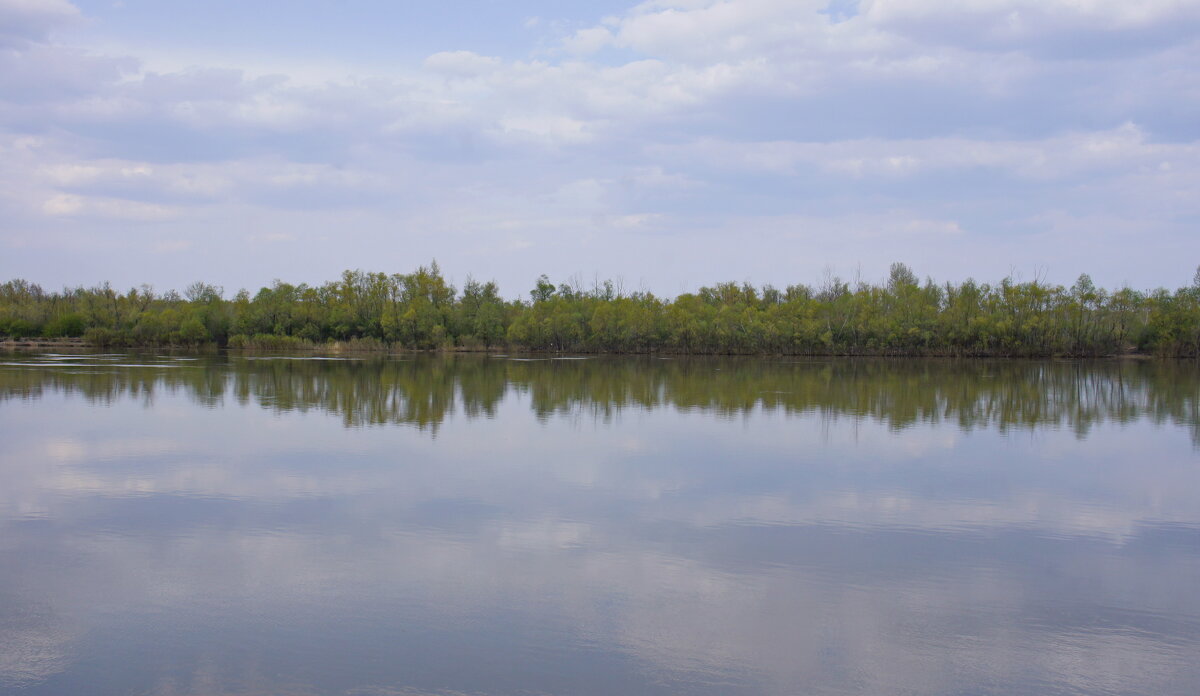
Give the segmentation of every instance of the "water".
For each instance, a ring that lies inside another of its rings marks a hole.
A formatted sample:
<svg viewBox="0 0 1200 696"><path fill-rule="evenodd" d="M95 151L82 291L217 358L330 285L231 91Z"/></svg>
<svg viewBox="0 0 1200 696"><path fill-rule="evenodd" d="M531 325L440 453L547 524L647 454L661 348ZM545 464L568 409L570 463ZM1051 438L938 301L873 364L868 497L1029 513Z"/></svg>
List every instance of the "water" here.
<svg viewBox="0 0 1200 696"><path fill-rule="evenodd" d="M619 694L1196 694L1200 689L1200 374L1195 363L1161 362L705 359L518 360L480 357L343 360L133 355L0 355L0 692L16 694L344 694L357 696Z"/></svg>

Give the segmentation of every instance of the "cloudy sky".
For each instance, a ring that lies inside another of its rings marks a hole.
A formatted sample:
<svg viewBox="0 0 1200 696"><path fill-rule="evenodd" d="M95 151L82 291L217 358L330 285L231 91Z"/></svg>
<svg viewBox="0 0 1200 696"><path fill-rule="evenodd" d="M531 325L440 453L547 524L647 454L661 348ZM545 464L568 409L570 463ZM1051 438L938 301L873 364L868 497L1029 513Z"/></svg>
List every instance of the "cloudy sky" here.
<svg viewBox="0 0 1200 696"><path fill-rule="evenodd" d="M1200 255L1200 0L661 0L657 1L443 0L439 2L231 0L0 0L0 279L24 277L50 287L109 281L122 288L148 281L162 291L202 279L232 290L282 280L322 283L348 267L404 273L435 258L452 279L496 279L507 297L523 294L543 271L556 281L617 277L628 287L669 295L721 280L785 283L818 281L827 268L849 279L879 280L896 259L938 279L1040 277L1067 284L1083 271L1105 286L1174 287L1190 283Z"/></svg>

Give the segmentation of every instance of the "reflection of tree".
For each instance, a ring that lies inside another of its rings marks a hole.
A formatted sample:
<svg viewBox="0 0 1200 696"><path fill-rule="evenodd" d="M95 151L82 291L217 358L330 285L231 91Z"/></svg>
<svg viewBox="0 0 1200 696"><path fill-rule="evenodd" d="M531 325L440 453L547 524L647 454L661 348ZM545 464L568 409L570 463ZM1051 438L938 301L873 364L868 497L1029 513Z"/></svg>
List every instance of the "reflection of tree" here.
<svg viewBox="0 0 1200 696"><path fill-rule="evenodd" d="M130 397L152 402L155 393L184 391L206 406L220 405L227 392L240 401L282 411L321 410L341 416L346 426L409 424L436 429L457 407L469 418L491 417L510 386L528 393L537 416L584 412L607 418L625 407L695 409L733 416L754 408L874 419L899 429L921 422L954 422L960 427L1034 428L1048 425L1070 427L1082 436L1096 423L1140 418L1186 424L1200 443L1200 370L1195 363L1167 361L989 361L836 359L801 361L724 358L674 359L633 358L515 361L477 356L423 356L405 360L380 359L335 361L209 357L178 367L9 368L0 371L0 399L36 398L46 391L76 392L103 403Z"/></svg>

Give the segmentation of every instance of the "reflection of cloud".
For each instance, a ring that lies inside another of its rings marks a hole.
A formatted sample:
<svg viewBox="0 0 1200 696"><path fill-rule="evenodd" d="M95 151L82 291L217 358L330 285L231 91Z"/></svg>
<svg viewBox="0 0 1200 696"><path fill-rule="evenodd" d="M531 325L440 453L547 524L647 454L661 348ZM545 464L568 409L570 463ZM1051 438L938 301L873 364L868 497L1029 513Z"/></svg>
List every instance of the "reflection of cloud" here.
<svg viewBox="0 0 1200 696"><path fill-rule="evenodd" d="M701 381L654 389L656 404L615 407L610 388L635 384L636 373L608 385L597 371L551 362L519 364L522 388L500 390L485 419L459 407L475 380L508 373L468 373L482 363L428 364L410 374L451 389L405 387L416 402L451 402L436 436L409 427L345 427L343 410L365 409L386 373L339 364L311 374L301 362L262 360L239 380L223 368L196 371L200 384L221 384L220 398L160 369L147 386L122 373L126 392L89 374L90 393L59 370L39 372L45 392L4 403L5 448L0 453L0 586L55 612L34 612L16 636L14 673L43 674L73 667L60 624L102 632L117 617L140 611L150 635L219 624L230 650L206 652L189 634L160 649L188 654L149 693L264 693L299 662L358 655L390 666L397 680L440 674L419 649L431 645L446 659L470 661L480 681L519 668L531 692L543 676L572 663L630 675L649 692L793 694L845 689L860 693L956 693L1000 682L1021 694L1049 685L1086 692L1132 690L1171 694L1200 678L1191 658L1200 640L1200 601L1191 590L1200 524L1194 451L1182 426L1154 426L1144 411L1123 423L1099 417L1085 435L1044 425L1003 436L995 419L966 426L937 406L894 429L899 391L882 389L878 402L862 398L873 382L859 382L855 407L766 408L760 388L746 391L745 408L723 408L702 390L690 411L675 408ZM342 679L366 693L423 693L348 669ZM308 389L293 392L265 379L281 371ZM576 368L589 389L558 381ZM915 381L900 380L904 395L919 396ZM239 642L243 625L254 626L254 641ZM539 420L530 409L561 403ZM23 375L3 374L17 390ZM309 635L315 625L337 637ZM351 375L339 392L335 375Z"/></svg>
<svg viewBox="0 0 1200 696"><path fill-rule="evenodd" d="M227 665L219 664L211 659L201 659L199 665L189 674L163 676L155 687L144 692L148 696L312 696L313 692L311 685L296 683L286 675L264 675L253 666L239 666L232 669Z"/></svg>
<svg viewBox="0 0 1200 696"><path fill-rule="evenodd" d="M969 685L1026 675L1031 683L1046 681L1091 691L1104 683L1118 690L1136 673L1152 689L1188 679L1197 619L1172 618L1171 611L1196 612L1195 604L1177 604L1186 594L1189 560L1102 553L1064 541L1032 544L1023 554L1019 545L993 544L984 537L945 537L946 553L916 534L862 531L838 532L832 540L861 566L839 566L839 553L808 557L801 566L718 565L705 560L707 545L670 547L621 535L614 528L563 549L561 535L521 533L522 543L514 548L502 522L455 535L407 528L383 533L375 513L351 529L287 534L201 528L168 540L172 563L162 564L162 539L109 536L97 539L84 554L91 576L106 579L97 591L118 605L149 601L160 607L187 607L218 615L247 608L284 624L301 608L327 616L374 617L418 631L450 630L465 651L476 631L492 631L487 619L499 608L528 620L560 622L569 627L557 650L597 646L631 655L667 683L766 683L765 693L817 692L860 679L862 693L954 693ZM1111 611L1125 593L1159 598L1136 612ZM205 685L239 681L236 665L222 663ZM501 662L521 659L521 646L509 646L491 657ZM907 560L903 573L889 573L887 551ZM1121 667L1092 665L1092 660L1119 656ZM1080 589L1087 579L1102 581L1102 586ZM738 543L755 545L751 529Z"/></svg>
<svg viewBox="0 0 1200 696"><path fill-rule="evenodd" d="M499 531L497 543L501 546L543 552L559 549L576 548L583 546L591 535L591 528L587 524L566 521L555 518L547 518L538 521L506 525Z"/></svg>
<svg viewBox="0 0 1200 696"><path fill-rule="evenodd" d="M963 533L979 533L991 529L1023 529L1056 536L1095 536L1119 543L1132 539L1150 511L1157 521L1191 522L1190 515L1181 510L1178 520L1160 517L1164 511L1126 510L1106 506L1064 501L1061 497L1029 490L999 500L934 500L897 491L856 491L835 492L811 499L792 500L775 494L763 494L743 497L733 496L711 501L700 509L692 509L682 502L671 506L672 511L695 526L707 527L725 524L780 525L830 524L864 528L899 528L934 530L957 530Z"/></svg>
<svg viewBox="0 0 1200 696"><path fill-rule="evenodd" d="M0 686L17 689L37 683L65 670L69 664L69 647L75 636L63 626L62 620L44 603L22 601L12 597L5 597L5 609L0 615ZM0 591L10 589L4 586Z"/></svg>
<svg viewBox="0 0 1200 696"><path fill-rule="evenodd" d="M89 462L110 459L124 459L148 457L159 457L178 451L180 445L177 441L160 436L156 438L104 438L87 440L71 438L56 438L45 443L44 448L45 457L58 464Z"/></svg>

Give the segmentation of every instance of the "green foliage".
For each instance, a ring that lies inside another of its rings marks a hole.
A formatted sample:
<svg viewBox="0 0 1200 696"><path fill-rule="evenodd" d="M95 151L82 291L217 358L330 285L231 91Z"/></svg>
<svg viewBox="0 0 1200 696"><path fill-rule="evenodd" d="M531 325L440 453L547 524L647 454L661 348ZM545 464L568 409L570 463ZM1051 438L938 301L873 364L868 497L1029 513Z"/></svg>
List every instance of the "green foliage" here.
<svg viewBox="0 0 1200 696"><path fill-rule="evenodd" d="M14 338L21 338L37 336L41 333L37 325L29 321L19 317L12 317L10 318L0 318L0 336L4 336Z"/></svg>
<svg viewBox="0 0 1200 696"><path fill-rule="evenodd" d="M544 274L538 277L535 288L530 292L531 298L534 303L547 302L555 292L554 286L549 281L548 277Z"/></svg>
<svg viewBox="0 0 1200 696"><path fill-rule="evenodd" d="M350 271L321 286L293 285L278 280L252 294L244 290L225 300L221 288L196 281L181 295L171 292L156 294L148 285L120 294L107 284L48 293L30 282L16 279L0 285L0 337L82 337L94 345L200 346L218 345L251 350L300 350L318 348L370 351L400 348L425 350L510 348L545 351L713 354L786 354L1013 356L1098 356L1137 351L1164 356L1200 356L1200 279L1177 291L1104 290L1083 274L1070 288L1007 278L994 285L971 280L940 285L920 279L906 264L893 264L883 285L849 284L829 272L817 286L791 285L785 289L732 282L719 283L665 302L644 291L630 294L608 281L585 291L577 280L555 286L546 275L539 276L527 302L503 300L495 283L468 279L461 293L448 283L435 262L404 275Z"/></svg>
<svg viewBox="0 0 1200 696"><path fill-rule="evenodd" d="M80 313L68 313L56 317L47 323L42 330L42 335L48 337L81 337L87 329L85 318Z"/></svg>
<svg viewBox="0 0 1200 696"><path fill-rule="evenodd" d="M91 345L99 347L119 347L129 345L128 337L124 336L120 332L110 328L99 326L95 326L87 329L84 335L85 340Z"/></svg>

